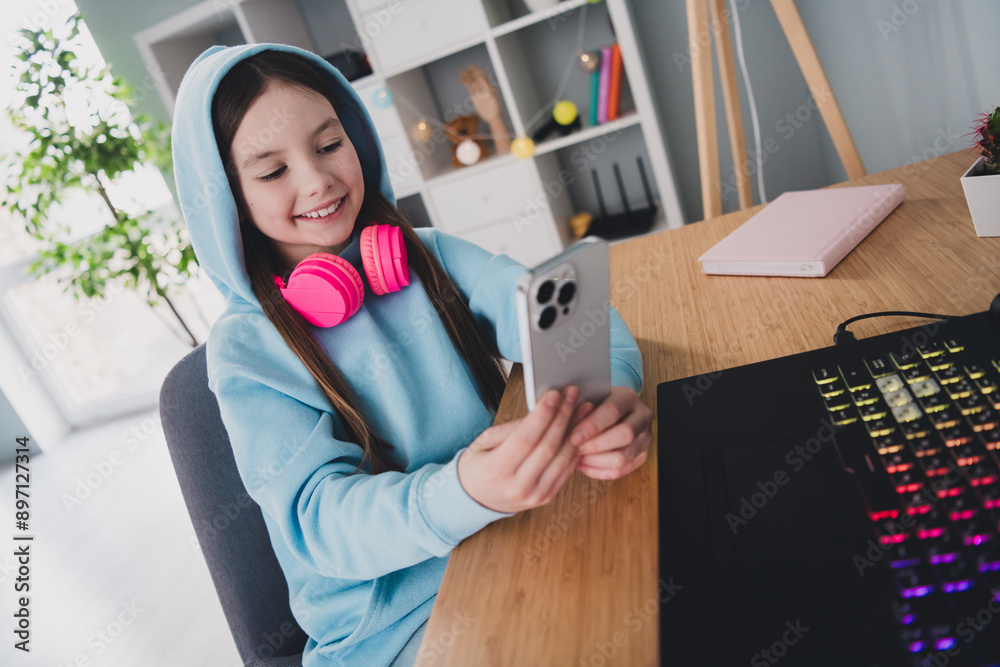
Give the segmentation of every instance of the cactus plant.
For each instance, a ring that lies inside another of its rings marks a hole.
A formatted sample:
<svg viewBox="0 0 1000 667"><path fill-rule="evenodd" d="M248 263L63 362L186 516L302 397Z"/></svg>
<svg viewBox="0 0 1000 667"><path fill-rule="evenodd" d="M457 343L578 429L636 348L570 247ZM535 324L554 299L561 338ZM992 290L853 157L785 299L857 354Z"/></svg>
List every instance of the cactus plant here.
<svg viewBox="0 0 1000 667"><path fill-rule="evenodd" d="M978 147L983 159L983 166L980 175L991 174L1000 174L1000 105L990 113L985 112L981 114L980 121L974 128L974 135L975 143Z"/></svg>

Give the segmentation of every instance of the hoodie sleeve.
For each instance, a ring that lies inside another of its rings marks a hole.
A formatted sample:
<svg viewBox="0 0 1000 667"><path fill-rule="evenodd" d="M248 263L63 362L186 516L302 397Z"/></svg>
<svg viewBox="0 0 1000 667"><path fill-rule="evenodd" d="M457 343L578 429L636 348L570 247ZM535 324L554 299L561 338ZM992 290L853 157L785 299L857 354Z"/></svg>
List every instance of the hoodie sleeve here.
<svg viewBox="0 0 1000 667"><path fill-rule="evenodd" d="M516 284L526 267L505 255L494 255L472 243L443 232L421 229L431 250L464 296L477 320L496 341L501 355L509 361L522 362L516 310ZM617 311L612 307L610 311L611 321L610 337L611 349L611 385L631 388L638 393L643 385L642 357L634 338Z"/></svg>
<svg viewBox="0 0 1000 667"><path fill-rule="evenodd" d="M361 447L334 437L339 429L333 414L315 409L241 371L230 369L214 378L211 387L218 397L222 419L229 434L238 468L251 497L274 519L291 551L310 568L326 576L366 581L449 552L461 541L495 520L509 515L482 507L464 491L457 476L458 453L444 464L428 464L411 473L388 472L377 475L352 474L361 456Z"/></svg>

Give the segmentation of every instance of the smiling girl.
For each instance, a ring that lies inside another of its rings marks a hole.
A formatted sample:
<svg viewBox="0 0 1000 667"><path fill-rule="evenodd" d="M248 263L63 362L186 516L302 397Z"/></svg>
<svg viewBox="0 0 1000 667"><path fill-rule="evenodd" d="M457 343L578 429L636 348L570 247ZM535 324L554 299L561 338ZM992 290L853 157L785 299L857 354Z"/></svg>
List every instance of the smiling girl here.
<svg viewBox="0 0 1000 667"><path fill-rule="evenodd" d="M612 393L601 405L578 404L576 388L548 392L525 418L491 427L505 383L501 358L520 361L514 294L523 265L433 229L414 229L396 208L381 148L367 112L340 73L314 54L278 44L210 48L189 68L177 97L172 144L179 197L200 265L226 297L228 306L213 327L207 343L208 373L246 490L260 506L276 556L288 583L291 609L308 637L302 665L412 665L451 549L492 521L550 502L575 470L603 479L619 478L643 464L651 439L651 414L636 396L643 380L637 345L616 312L612 311Z"/></svg>

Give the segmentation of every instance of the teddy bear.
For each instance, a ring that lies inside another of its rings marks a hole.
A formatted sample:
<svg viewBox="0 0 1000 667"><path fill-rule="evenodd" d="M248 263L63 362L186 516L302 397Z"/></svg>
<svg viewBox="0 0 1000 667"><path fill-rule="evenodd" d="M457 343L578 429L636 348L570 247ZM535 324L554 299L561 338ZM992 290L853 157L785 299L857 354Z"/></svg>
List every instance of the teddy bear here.
<svg viewBox="0 0 1000 667"><path fill-rule="evenodd" d="M453 158L452 162L455 167L459 167L476 162L489 154L489 148L486 141L479 132L480 118L478 114L473 114L458 116L446 122L443 129L453 144L451 148ZM459 159L457 153L458 145L467 140L472 140L479 149L479 156L475 161L463 163Z"/></svg>

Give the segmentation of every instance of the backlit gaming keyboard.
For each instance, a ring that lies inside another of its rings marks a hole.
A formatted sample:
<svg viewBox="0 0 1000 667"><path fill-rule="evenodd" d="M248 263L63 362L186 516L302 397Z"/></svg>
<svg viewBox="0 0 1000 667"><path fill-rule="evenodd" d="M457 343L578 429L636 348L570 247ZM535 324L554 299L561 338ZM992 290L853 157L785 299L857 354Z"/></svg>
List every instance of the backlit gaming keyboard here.
<svg viewBox="0 0 1000 667"><path fill-rule="evenodd" d="M856 475L873 528L871 548L854 561L860 572L870 567L891 567L897 599L893 602L901 651L910 655L910 664L923 666L1000 665L1000 358L981 357L958 340L951 339L904 346L899 350L812 370L819 400L825 405L844 466Z"/></svg>

